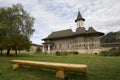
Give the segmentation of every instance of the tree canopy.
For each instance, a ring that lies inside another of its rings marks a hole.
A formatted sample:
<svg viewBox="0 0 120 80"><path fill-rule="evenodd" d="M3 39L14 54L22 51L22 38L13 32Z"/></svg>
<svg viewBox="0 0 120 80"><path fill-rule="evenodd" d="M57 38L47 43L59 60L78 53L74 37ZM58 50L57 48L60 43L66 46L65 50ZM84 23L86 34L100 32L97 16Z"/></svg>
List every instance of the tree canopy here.
<svg viewBox="0 0 120 80"><path fill-rule="evenodd" d="M11 49L16 50L16 51L19 50L28 49L30 48L30 44L31 44L29 39L31 35L32 35L35 30L33 28L34 20L36 20L32 17L31 17L29 13L28 13L24 10L22 5L20 4L15 4L17 5L13 5L10 7L4 7L0 8L0 47L1 51L3 49L7 49L7 55L9 55Z"/></svg>
<svg viewBox="0 0 120 80"><path fill-rule="evenodd" d="M101 42L103 43L107 43L120 42L120 31L116 32L110 32L105 35L101 37Z"/></svg>

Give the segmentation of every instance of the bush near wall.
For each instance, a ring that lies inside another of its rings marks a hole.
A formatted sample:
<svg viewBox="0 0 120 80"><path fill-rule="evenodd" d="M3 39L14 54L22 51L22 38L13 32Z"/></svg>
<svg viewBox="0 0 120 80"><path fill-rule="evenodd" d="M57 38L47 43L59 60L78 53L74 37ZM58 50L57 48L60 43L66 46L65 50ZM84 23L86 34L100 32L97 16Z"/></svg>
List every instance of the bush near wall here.
<svg viewBox="0 0 120 80"><path fill-rule="evenodd" d="M38 46L37 45L36 52L37 53L41 53L42 51L40 47Z"/></svg>
<svg viewBox="0 0 120 80"><path fill-rule="evenodd" d="M54 54L56 54L56 56L67 56L69 54L73 54L76 55L80 53L76 51L69 52L65 51L60 51L62 52L58 51Z"/></svg>
<svg viewBox="0 0 120 80"><path fill-rule="evenodd" d="M58 51L54 54L56 54L56 56L65 56L69 53L66 51L61 51L63 52Z"/></svg>
<svg viewBox="0 0 120 80"><path fill-rule="evenodd" d="M74 52L70 52L76 55L78 55L80 53L76 51L72 51Z"/></svg>
<svg viewBox="0 0 120 80"><path fill-rule="evenodd" d="M113 48L108 51L102 51L101 50L100 55L105 56L120 56L120 48L116 49L118 48Z"/></svg>

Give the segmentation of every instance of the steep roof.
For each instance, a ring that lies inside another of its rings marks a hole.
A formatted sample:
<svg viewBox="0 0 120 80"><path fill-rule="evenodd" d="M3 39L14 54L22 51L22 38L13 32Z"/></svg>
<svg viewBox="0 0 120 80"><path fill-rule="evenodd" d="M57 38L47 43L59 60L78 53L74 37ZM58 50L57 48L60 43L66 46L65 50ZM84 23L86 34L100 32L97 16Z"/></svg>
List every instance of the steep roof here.
<svg viewBox="0 0 120 80"><path fill-rule="evenodd" d="M65 30L64 30L53 32L46 38L42 39L44 40L49 39L54 39L58 38L69 37L75 34L73 32L71 29L67 29Z"/></svg>
<svg viewBox="0 0 120 80"><path fill-rule="evenodd" d="M76 23L79 19L80 20L86 21L85 20L81 15L79 10L78 13L77 17L75 21Z"/></svg>
<svg viewBox="0 0 120 80"><path fill-rule="evenodd" d="M86 31L84 27L79 27L77 28L75 33L78 34L85 33L87 30Z"/></svg>
<svg viewBox="0 0 120 80"><path fill-rule="evenodd" d="M104 35L104 33L96 31L93 27L89 27L89 29L87 30L83 27L79 27L78 29L77 27L75 34L73 35L80 36L87 36L85 37L90 36L100 36Z"/></svg>
<svg viewBox="0 0 120 80"><path fill-rule="evenodd" d="M93 27L89 27L88 32L97 32Z"/></svg>
<svg viewBox="0 0 120 80"><path fill-rule="evenodd" d="M54 39L63 38L74 37L78 36L86 36L84 37L89 36L100 36L104 35L104 33L98 32L91 27L87 30L86 31L84 27L79 27L81 28L77 28L76 32L74 32L70 29L63 30L59 31L53 32L47 37L42 40L46 40Z"/></svg>

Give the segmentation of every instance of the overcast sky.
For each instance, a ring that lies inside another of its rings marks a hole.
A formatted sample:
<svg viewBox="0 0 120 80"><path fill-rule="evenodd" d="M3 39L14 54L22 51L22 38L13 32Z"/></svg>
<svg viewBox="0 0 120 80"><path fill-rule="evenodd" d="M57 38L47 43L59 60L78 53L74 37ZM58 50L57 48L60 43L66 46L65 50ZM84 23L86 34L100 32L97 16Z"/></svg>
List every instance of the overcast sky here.
<svg viewBox="0 0 120 80"><path fill-rule="evenodd" d="M28 13L35 18L34 28L35 30L34 34L31 37L31 41L34 43L38 44L42 44L44 42L40 39L42 39L46 37L51 33L55 31L66 29L70 29L71 28L74 32L76 28L77 27L75 22L73 21L75 20L77 16L78 10L80 10L81 14L86 21L85 21L84 25L87 30L89 26L90 28L91 26L98 31L106 33L113 31L119 31L120 29L120 0L0 0L0 7L7 7L13 5L11 4L15 4L19 3L22 4L24 8Z"/></svg>

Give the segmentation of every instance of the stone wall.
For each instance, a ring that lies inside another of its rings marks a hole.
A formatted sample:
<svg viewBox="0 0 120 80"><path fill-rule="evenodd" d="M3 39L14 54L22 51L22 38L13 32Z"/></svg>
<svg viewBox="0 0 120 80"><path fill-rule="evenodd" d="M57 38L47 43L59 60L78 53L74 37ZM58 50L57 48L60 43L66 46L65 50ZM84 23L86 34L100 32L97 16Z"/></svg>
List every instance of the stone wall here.
<svg viewBox="0 0 120 80"><path fill-rule="evenodd" d="M73 51L73 46L72 48L73 44L73 40L71 39L63 39L59 40L55 40L51 42L54 43L52 50L60 51L71 50L72 49Z"/></svg>
<svg viewBox="0 0 120 80"><path fill-rule="evenodd" d="M95 36L91 37L79 37L68 39L62 39L56 40L52 40L52 43L54 43L54 45L52 45L51 50L50 52L63 51L68 51L69 52L74 51L78 51L80 53L98 53L99 52L101 47L100 46L100 38L98 36Z"/></svg>

